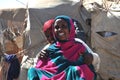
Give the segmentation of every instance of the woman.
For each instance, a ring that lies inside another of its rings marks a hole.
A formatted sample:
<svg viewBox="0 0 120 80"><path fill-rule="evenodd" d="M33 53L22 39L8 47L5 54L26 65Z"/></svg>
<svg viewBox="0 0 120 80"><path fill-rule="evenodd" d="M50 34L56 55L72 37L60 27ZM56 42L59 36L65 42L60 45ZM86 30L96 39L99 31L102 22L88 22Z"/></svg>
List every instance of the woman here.
<svg viewBox="0 0 120 80"><path fill-rule="evenodd" d="M75 41L75 28L71 18L67 16L61 15L62 16L58 16L55 18L53 30L54 37L56 41L46 49L49 54L48 56L49 58L45 60L41 60L41 62L39 62L39 66L38 66L35 68L30 68L28 71L28 79L31 80L94 80L95 74L94 76L94 71L87 65L83 63L84 57L83 59L84 54L88 54L88 53L85 47L80 43Z"/></svg>

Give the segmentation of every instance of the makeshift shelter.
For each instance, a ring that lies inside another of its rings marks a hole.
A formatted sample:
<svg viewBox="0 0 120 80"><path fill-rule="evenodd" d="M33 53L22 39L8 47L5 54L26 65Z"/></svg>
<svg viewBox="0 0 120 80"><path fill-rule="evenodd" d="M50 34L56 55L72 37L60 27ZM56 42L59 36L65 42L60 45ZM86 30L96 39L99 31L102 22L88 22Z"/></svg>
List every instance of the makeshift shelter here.
<svg viewBox="0 0 120 80"><path fill-rule="evenodd" d="M23 42L24 36L23 31L25 31L25 27L23 25L25 18L26 10L24 9L19 9L15 10L9 9L11 10L5 9L7 10L1 10L0 13L1 11L0 16L0 30L1 34L0 32L1 38L1 42L0 40L1 48L1 55L2 57L3 53L12 54L19 54L16 52L18 52L23 49L23 44L24 40ZM9 67L3 64L0 66L3 66L4 69L1 69L4 71L2 71L4 76L8 75L7 74L7 69L8 71ZM18 57L21 62L22 57L23 56L20 56ZM7 77L3 77L3 80L7 80L5 78Z"/></svg>
<svg viewBox="0 0 120 80"><path fill-rule="evenodd" d="M17 43L17 41L22 44L17 44L18 47L20 47L20 50L25 50L29 51L27 55L32 58L34 58L36 55L46 44L47 43L43 33L42 31L42 27L44 22L49 19L54 18L58 15L67 15L71 17L81 23L81 18L79 14L80 3L82 3L78 0L65 0L67 1L59 0L39 0L41 1L34 0L34 5L31 6L30 3L31 0L29 0L29 2L27 4L22 7L18 7L16 8L14 7L9 9L9 7L6 9L1 9L0 18L0 26L1 34L2 34L4 30L8 28L9 29L13 31L11 32L14 32L13 28L17 28L20 33L23 35L21 35L22 37L20 41L20 39L16 40L17 36L15 39ZM26 77L27 73L27 69L26 68L24 73L23 71L20 76L23 76L19 78L21 79L19 80L27 80ZM27 26L23 25L25 23L27 18ZM2 45L4 45L4 39L3 41L1 38L1 43L3 43ZM6 50L8 50L4 48L4 47L2 48ZM8 48L10 47L9 45ZM12 49L11 47L10 49ZM47 3L49 4L46 4Z"/></svg>
<svg viewBox="0 0 120 80"><path fill-rule="evenodd" d="M30 3L32 0L28 0L30 1L25 5L21 7L17 8L13 7L12 9L8 7L7 9L1 9L1 13L0 18L2 19L1 22L2 30L1 28L2 32L5 28L3 28L3 26L5 27L6 25L6 29L10 24L11 28L12 26L16 27L14 26L19 26L19 31L23 34L25 35L23 36L27 36L27 34L29 34L30 40L26 45L24 41L28 42L29 41L25 41L28 40L27 38L23 39L23 46L25 50L28 46L28 44L30 43L29 47L31 47L31 50L36 53L40 51L41 48L46 44L45 38L42 32L42 26L45 21L49 19L54 18L58 15L67 15L71 17L81 23L81 17L79 13L80 6L81 4L80 0L69 0L65 1L61 0L43 0L39 1L35 0L34 3L35 4L31 6ZM28 20L29 22L27 24L28 26L27 27L23 26L23 23L24 25L26 17ZM87 33L87 31L85 28L85 32ZM29 16L29 20L27 17ZM48 3L48 4L45 3L49 2ZM28 8L28 13L27 11ZM5 22L6 19L6 24ZM42 47L40 46L42 45ZM17 21L19 22L16 22ZM83 28L84 30L84 27Z"/></svg>
<svg viewBox="0 0 120 80"><path fill-rule="evenodd" d="M87 38L87 42L92 48L96 52L100 55L101 60L100 69L97 76L101 78L97 80L119 80L120 68L119 61L120 63L119 57L120 57L119 53L120 53L119 47L120 49L120 35L119 37L120 31L120 12L119 3L110 5L105 6L103 0L83 0L83 2L79 0L43 0L37 1L39 0L34 0L34 5L31 5L30 1L32 1L33 0L29 0L27 4L21 7L14 7L9 9L9 7L6 9L1 9L0 12L0 31L1 35L0 40L2 44L4 40L3 41L2 34L5 29L9 27L10 28L18 26L17 27L17 28L22 35L19 40L19 38L15 41L21 41L21 44L16 44L21 48L19 49L31 51L26 54L30 57L34 58L39 51L47 44L46 39L42 31L42 27L43 23L47 20L55 17L58 15L67 15L79 21L81 24L86 34ZM18 80L27 80L27 69L22 69L22 73L20 75L20 79ZM27 26L22 25L25 23L25 22L27 18ZM114 8L114 6L118 6L118 8ZM108 6L110 7L108 9L107 6ZM106 6L107 9L105 9ZM114 9L119 9L117 10Z"/></svg>
<svg viewBox="0 0 120 80"><path fill-rule="evenodd" d="M87 0L89 1L84 0L84 2L83 4L86 11L86 12L90 13L91 17L91 45L95 52L99 53L101 60L100 69L98 73L99 73L100 80L120 80L120 75L119 77L120 71L120 64L119 66L120 58L120 49L119 51L120 45L120 1L118 0L109 0L111 1L103 0L96 1L94 0Z"/></svg>

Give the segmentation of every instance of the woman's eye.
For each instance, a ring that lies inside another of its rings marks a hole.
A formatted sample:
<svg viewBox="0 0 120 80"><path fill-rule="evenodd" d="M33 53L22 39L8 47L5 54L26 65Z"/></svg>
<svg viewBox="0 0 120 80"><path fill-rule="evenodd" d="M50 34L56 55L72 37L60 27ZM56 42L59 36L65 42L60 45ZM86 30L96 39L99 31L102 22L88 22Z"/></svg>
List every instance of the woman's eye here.
<svg viewBox="0 0 120 80"><path fill-rule="evenodd" d="M59 29L59 28L63 29L67 29L68 27L65 25L61 25L63 26L55 26L55 29Z"/></svg>
<svg viewBox="0 0 120 80"><path fill-rule="evenodd" d="M55 26L55 29L59 29L59 26Z"/></svg>

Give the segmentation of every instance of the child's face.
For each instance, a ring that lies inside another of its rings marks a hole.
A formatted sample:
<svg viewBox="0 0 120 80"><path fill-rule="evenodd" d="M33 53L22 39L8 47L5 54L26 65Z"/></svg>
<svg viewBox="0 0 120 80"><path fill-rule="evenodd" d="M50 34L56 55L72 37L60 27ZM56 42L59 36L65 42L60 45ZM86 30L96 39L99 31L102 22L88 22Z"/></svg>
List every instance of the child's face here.
<svg viewBox="0 0 120 80"><path fill-rule="evenodd" d="M51 30L49 30L49 29L45 31L45 35L49 43L55 42L54 41L54 40Z"/></svg>

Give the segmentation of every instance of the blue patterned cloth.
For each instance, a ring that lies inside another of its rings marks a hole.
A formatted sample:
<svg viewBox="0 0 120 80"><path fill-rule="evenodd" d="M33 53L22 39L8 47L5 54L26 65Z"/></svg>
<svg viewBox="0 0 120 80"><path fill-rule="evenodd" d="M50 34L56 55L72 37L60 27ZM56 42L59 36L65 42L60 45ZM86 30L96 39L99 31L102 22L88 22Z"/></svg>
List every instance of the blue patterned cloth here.
<svg viewBox="0 0 120 80"><path fill-rule="evenodd" d="M15 79L19 77L20 69L20 63L18 59L15 54L11 54L9 55L5 55L5 61L9 63L10 65L9 69L8 70L7 80L11 80Z"/></svg>

